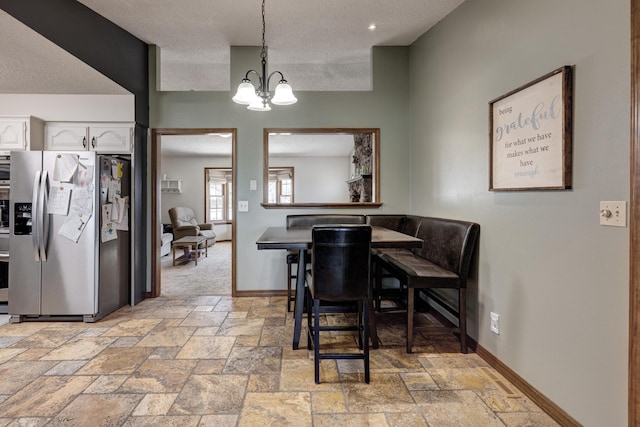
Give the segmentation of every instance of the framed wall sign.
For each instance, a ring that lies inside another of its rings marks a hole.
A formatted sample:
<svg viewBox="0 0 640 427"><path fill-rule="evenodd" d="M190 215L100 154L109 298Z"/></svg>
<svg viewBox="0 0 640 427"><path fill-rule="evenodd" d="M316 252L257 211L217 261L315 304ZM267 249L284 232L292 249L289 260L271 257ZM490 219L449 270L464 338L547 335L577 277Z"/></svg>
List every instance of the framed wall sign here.
<svg viewBox="0 0 640 427"><path fill-rule="evenodd" d="M540 190L558 190L571 189L572 182L572 66L564 66L489 102L490 144L490 168L489 191Z"/></svg>

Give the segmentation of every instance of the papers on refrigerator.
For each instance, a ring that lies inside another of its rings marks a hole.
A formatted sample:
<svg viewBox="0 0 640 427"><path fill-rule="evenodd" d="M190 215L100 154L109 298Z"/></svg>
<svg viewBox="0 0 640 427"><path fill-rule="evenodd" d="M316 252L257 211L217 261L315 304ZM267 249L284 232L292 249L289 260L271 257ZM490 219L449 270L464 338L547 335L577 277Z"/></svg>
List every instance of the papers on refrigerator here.
<svg viewBox="0 0 640 427"><path fill-rule="evenodd" d="M69 182L71 181L78 166L78 154L65 154L61 153L56 155L53 174L53 180L61 182Z"/></svg>
<svg viewBox="0 0 640 427"><path fill-rule="evenodd" d="M117 232L115 228L111 219L112 213L112 204L106 204L101 206L101 232L100 234L102 242L106 242L112 240L117 239Z"/></svg>
<svg viewBox="0 0 640 427"><path fill-rule="evenodd" d="M123 198L116 198L115 202L113 205L111 215L113 225L116 230L128 231L128 210L129 212L128 205L129 203L128 196Z"/></svg>
<svg viewBox="0 0 640 427"><path fill-rule="evenodd" d="M75 186L80 187L93 187L93 179L94 165L84 165L80 163L77 169L76 175L74 181Z"/></svg>
<svg viewBox="0 0 640 427"><path fill-rule="evenodd" d="M72 214L68 216L59 230L58 233L64 237L76 243L77 243L84 229L86 224L89 220L90 216L86 217L76 214Z"/></svg>
<svg viewBox="0 0 640 427"><path fill-rule="evenodd" d="M73 185L68 183L53 183L49 191L47 208L49 214L64 215L68 215L69 207Z"/></svg>
<svg viewBox="0 0 640 427"><path fill-rule="evenodd" d="M71 195L71 204L70 209L72 213L80 214L84 216L90 217L93 213L94 195L93 186L85 187L74 186Z"/></svg>

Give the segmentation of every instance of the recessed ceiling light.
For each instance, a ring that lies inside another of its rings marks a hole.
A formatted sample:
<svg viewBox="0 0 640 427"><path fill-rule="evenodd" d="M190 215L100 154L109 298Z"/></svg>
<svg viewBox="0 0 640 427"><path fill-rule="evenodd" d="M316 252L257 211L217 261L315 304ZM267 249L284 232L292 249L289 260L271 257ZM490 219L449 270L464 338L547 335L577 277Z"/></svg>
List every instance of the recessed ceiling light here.
<svg viewBox="0 0 640 427"><path fill-rule="evenodd" d="M373 31L375 31L377 29L377 25L375 23L371 23L368 27L368 30Z"/></svg>

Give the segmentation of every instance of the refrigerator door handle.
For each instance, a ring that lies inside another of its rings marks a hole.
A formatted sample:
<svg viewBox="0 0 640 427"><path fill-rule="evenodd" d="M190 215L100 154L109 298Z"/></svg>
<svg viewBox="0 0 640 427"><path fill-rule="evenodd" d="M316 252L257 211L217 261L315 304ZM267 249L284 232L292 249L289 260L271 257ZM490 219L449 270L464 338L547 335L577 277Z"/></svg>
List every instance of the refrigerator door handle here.
<svg viewBox="0 0 640 427"><path fill-rule="evenodd" d="M40 191L41 177L41 171L36 171L33 187L32 206L31 214L32 228L32 239L35 258L36 263L40 261L40 239L39 226L38 208Z"/></svg>
<svg viewBox="0 0 640 427"><path fill-rule="evenodd" d="M48 171L44 170L41 176L41 187L40 191L41 195L40 213L41 225L41 233L40 256L42 262L47 262L47 252L49 240L49 225L48 202L48 191L49 187L48 182Z"/></svg>

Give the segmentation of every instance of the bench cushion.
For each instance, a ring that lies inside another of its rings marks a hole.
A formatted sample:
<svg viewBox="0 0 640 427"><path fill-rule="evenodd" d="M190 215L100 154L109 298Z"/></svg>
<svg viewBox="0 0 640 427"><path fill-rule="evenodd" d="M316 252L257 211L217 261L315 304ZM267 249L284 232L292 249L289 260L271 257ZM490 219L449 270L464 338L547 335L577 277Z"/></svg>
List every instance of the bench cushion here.
<svg viewBox="0 0 640 427"><path fill-rule="evenodd" d="M396 276L403 276L407 277L407 286L412 287L460 287L459 275L445 269L434 263L415 254L410 251L397 251L393 253L378 253L378 259L383 262L383 266Z"/></svg>

